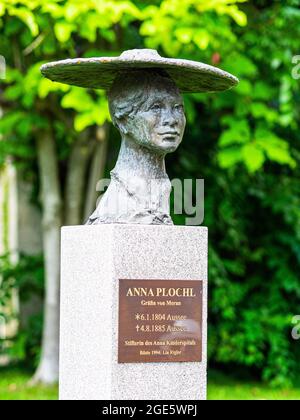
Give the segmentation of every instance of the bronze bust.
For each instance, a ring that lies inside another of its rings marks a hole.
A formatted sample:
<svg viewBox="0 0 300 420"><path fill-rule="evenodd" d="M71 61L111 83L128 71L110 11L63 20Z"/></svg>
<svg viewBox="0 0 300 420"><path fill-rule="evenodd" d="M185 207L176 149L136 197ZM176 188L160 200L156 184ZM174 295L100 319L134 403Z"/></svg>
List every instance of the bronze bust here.
<svg viewBox="0 0 300 420"><path fill-rule="evenodd" d="M169 211L169 200L171 189L171 184L165 169L165 156L177 149L182 140L186 123L182 93L189 92L214 92L228 89L239 83L235 77L215 67L194 61L163 58L154 50L127 50L119 57L103 57L88 59L65 60L44 65L41 70L43 75L54 81L92 88L105 88L108 92L109 109L113 123L120 132L122 139L121 148L115 168L111 172L111 182L93 214L89 218L87 224L112 223L167 224L173 224Z"/></svg>

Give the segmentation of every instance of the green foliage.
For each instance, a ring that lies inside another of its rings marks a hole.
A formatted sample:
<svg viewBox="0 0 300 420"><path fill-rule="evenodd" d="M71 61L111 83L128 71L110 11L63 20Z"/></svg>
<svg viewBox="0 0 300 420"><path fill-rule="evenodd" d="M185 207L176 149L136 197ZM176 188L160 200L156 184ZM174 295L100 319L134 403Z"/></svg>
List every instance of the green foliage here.
<svg viewBox="0 0 300 420"><path fill-rule="evenodd" d="M10 306L10 302L12 295L12 290L15 284L15 280L10 276L10 266L8 254L0 257L1 284L0 293L0 317L6 319L12 315L6 313L3 309Z"/></svg>
<svg viewBox="0 0 300 420"><path fill-rule="evenodd" d="M275 1L257 0L249 2L234 0L157 0L153 2L113 0L93 1L63 0L3 0L0 6L0 54L5 56L8 66L3 95L4 116L0 122L0 130L4 137L0 144L0 165L8 154L14 156L17 163L25 165L33 171L36 158L34 140L42 129L51 129L55 133L62 165L66 165L70 145L81 131L109 120L105 94L53 83L41 77L39 67L43 62L70 57L89 57L95 55L116 55L128 48L157 48L161 54L198 60L216 65L237 75L241 81L238 87L226 93L215 95L192 94L184 98L189 122L185 139L177 155L168 156L168 166L171 178L205 178L205 223L210 229L210 246L209 355L212 363L224 366L243 366L275 385L282 385L295 379L299 347L290 338L291 318L299 312L300 227L299 152L300 131L299 122L300 109L299 80L292 78L293 56L299 54L300 23L299 0ZM20 337L19 355L25 347ZM184 223L184 217L176 217L176 223Z"/></svg>
<svg viewBox="0 0 300 420"><path fill-rule="evenodd" d="M284 400L300 400L300 390L298 387L293 389L285 388L277 389L271 388L255 381L250 377L239 377L233 376L233 371L227 371L226 374L212 370L208 370L208 400Z"/></svg>
<svg viewBox="0 0 300 420"><path fill-rule="evenodd" d="M13 264L9 261L11 256L7 255L0 258L1 285L0 292L0 315L8 323L13 320L18 319L19 313L14 312L11 302L13 294L13 290L17 290L21 305L21 311L24 304L31 302L35 302L43 299L44 291L44 280L43 261L41 257L20 256L18 264ZM1 340L0 353L8 354L14 361L21 361L29 367L34 367L37 365L40 353L40 346L42 330L42 318L41 307L38 307L34 314L22 319L18 330L18 334L14 337L9 336Z"/></svg>
<svg viewBox="0 0 300 420"><path fill-rule="evenodd" d="M98 93L97 101L93 100L91 96L87 93L86 89L76 87L72 87L69 91L63 98L61 104L62 108L70 108L76 111L76 115L74 118L74 126L76 131L82 131L86 128L95 124L100 126L104 124L107 120L110 120L107 101L103 93L101 92Z"/></svg>

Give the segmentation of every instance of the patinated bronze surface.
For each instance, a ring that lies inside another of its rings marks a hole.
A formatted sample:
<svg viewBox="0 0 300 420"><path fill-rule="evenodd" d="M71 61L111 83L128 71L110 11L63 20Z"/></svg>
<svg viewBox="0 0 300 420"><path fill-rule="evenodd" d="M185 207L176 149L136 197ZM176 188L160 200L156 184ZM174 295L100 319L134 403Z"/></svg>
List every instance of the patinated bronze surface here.
<svg viewBox="0 0 300 420"><path fill-rule="evenodd" d="M111 173L111 182L95 212L89 219L88 224L111 223L173 224L169 214L169 198L171 190L171 184L165 169L165 155L176 150L182 140L186 121L184 113L183 100L178 89L175 84L165 72L157 70L138 70L128 73L121 73L114 82L108 93L109 106L113 122L120 132L122 139L121 150L115 167Z"/></svg>
<svg viewBox="0 0 300 420"><path fill-rule="evenodd" d="M109 90L119 72L129 71L136 69L158 68L166 70L172 79L176 84L182 93L203 92L214 92L223 91L232 87L238 83L238 79L232 75L216 67L203 63L190 60L169 58L161 57L156 50L146 49L134 49L125 51L118 57L102 57L70 59L44 64L41 69L43 75L53 81L89 88L99 88Z"/></svg>
<svg viewBox="0 0 300 420"><path fill-rule="evenodd" d="M214 92L229 89L239 82L234 76L219 69L199 62L161 57L155 50L142 49L125 51L120 57L103 57L67 60L47 64L41 67L42 74L51 80L83 87L107 89L111 117L122 138L121 150L115 167L111 173L111 182L93 214L89 218L86 224L115 223L164 224L172 224L169 208L171 185L165 169L165 156L177 149L182 140L186 122L181 92Z"/></svg>

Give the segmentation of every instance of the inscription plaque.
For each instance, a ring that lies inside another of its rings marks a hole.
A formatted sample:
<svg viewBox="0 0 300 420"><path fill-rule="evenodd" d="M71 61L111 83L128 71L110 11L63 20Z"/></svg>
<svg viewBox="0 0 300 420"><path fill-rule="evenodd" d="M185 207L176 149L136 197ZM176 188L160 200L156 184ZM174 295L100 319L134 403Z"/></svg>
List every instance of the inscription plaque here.
<svg viewBox="0 0 300 420"><path fill-rule="evenodd" d="M135 280L119 279L119 324L118 363L157 362L202 362L202 304L203 282L199 280L192 281L188 280Z"/></svg>

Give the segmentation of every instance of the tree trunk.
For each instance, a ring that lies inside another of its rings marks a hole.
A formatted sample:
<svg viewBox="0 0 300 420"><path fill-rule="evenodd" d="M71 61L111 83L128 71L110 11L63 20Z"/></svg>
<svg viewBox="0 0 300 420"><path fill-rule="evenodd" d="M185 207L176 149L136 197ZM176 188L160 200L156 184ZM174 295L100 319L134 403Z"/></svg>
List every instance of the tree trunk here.
<svg viewBox="0 0 300 420"><path fill-rule="evenodd" d="M97 194L96 186L98 181L103 178L107 158L108 140L108 124L104 124L102 127L98 127L96 139L97 139L97 143L93 157L90 172L85 202L84 213L84 221L86 221L95 209L98 192Z"/></svg>
<svg viewBox="0 0 300 420"><path fill-rule="evenodd" d="M64 221L66 225L78 225L82 223L82 212L84 192L85 178L88 163L92 152L95 146L95 141L90 139L88 136L88 132L82 132L73 146L68 165L68 172L66 182L65 207L65 219Z"/></svg>
<svg viewBox="0 0 300 420"><path fill-rule="evenodd" d="M17 172L10 157L7 157L4 165L0 169L0 256L4 255L8 255L10 263L14 266L18 261L18 219L18 208L17 179ZM17 288L13 288L11 292L11 297L9 302L3 307L0 301L0 313L3 311L7 316L7 320L0 315L0 336L7 340L16 336L18 330L19 322L16 316L19 312L19 298ZM0 356L0 365L10 364L10 357L6 354ZM0 271L0 291L2 280Z"/></svg>
<svg viewBox="0 0 300 420"><path fill-rule="evenodd" d="M32 380L33 384L39 382L46 384L51 384L57 382L58 378L59 342L59 290L60 268L60 230L62 223L62 207L58 165L55 143L52 132L42 132L37 140L37 148L41 187L41 194L43 209L43 241L45 264L45 277L46 283L45 292L44 315L44 322L41 359L37 370Z"/></svg>
<svg viewBox="0 0 300 420"><path fill-rule="evenodd" d="M31 199L33 191L33 183L24 179L24 174L21 169L18 174L18 226L18 248L21 255L32 256L41 255L43 251L42 236L42 214L38 206L31 202ZM24 301L20 300L20 313L19 320L21 329L25 329L29 327L29 322L31 317L40 313L43 307L43 299L35 294Z"/></svg>

